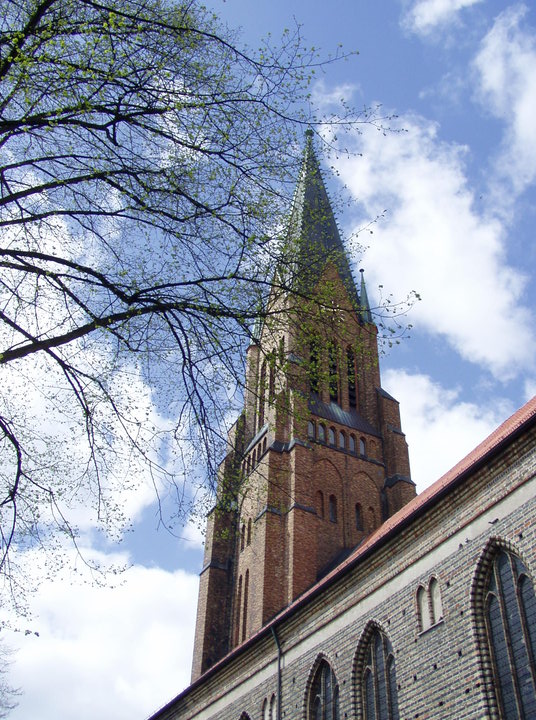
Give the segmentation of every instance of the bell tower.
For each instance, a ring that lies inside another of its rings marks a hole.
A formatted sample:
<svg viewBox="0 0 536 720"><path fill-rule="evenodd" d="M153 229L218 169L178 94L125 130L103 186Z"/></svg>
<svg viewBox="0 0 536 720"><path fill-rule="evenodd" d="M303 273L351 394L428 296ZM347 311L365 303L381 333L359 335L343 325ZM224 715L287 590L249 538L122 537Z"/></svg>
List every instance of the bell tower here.
<svg viewBox="0 0 536 720"><path fill-rule="evenodd" d="M244 410L229 433L227 456L221 465L217 501L208 518L204 563L201 574L192 677L196 679L230 650L247 639L345 557L381 523L415 496L415 487L410 478L409 459L397 401L381 388L378 358L377 328L373 321L362 270L359 291L354 281L313 147L312 131L307 132L303 162L285 242L285 261L277 269L266 312L248 352Z"/></svg>

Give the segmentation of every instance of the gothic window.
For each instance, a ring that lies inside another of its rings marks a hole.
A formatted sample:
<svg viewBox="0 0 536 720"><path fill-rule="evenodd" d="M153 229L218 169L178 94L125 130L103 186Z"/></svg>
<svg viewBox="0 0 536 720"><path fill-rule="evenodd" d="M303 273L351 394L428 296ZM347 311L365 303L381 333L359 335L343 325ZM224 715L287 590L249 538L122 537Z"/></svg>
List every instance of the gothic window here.
<svg viewBox="0 0 536 720"><path fill-rule="evenodd" d="M519 558L511 553L501 549L496 554L492 561L487 582L485 586L482 608L484 613L487 647L491 660L493 675L493 686L499 711L499 717L503 720L513 720L536 717L536 599L532 581L525 566Z"/></svg>
<svg viewBox="0 0 536 720"><path fill-rule="evenodd" d="M431 577L429 584L429 592L431 612L432 619L432 623L438 623L443 617L443 612L440 587L437 578Z"/></svg>
<svg viewBox="0 0 536 720"><path fill-rule="evenodd" d="M325 443L326 439L326 434L325 427L321 422L318 426L318 441L324 443Z"/></svg>
<svg viewBox="0 0 536 720"><path fill-rule="evenodd" d="M352 349L348 347L347 352L347 366L348 388L348 394L349 404L350 408L355 408L357 403L356 402L356 384L355 361L355 357Z"/></svg>
<svg viewBox="0 0 536 720"><path fill-rule="evenodd" d="M251 544L252 524L252 520L250 519L248 520L247 531L247 538L246 542L248 546Z"/></svg>
<svg viewBox="0 0 536 720"><path fill-rule="evenodd" d="M339 399L338 384L338 374L337 359L338 351L337 347L334 343L330 343L328 347L329 369L329 389L330 401L333 402L338 403Z"/></svg>
<svg viewBox="0 0 536 720"><path fill-rule="evenodd" d="M337 500L334 495L330 495L329 500L329 518L332 523L337 523Z"/></svg>
<svg viewBox="0 0 536 720"><path fill-rule="evenodd" d="M361 456L365 456L366 452L366 450L365 439L361 437L359 441L359 451Z"/></svg>
<svg viewBox="0 0 536 720"><path fill-rule="evenodd" d="M336 439L335 430L333 427L330 427L328 432L329 434L329 443L332 447L336 445L335 437Z"/></svg>
<svg viewBox="0 0 536 720"><path fill-rule="evenodd" d="M266 359L262 364L259 382L258 397L258 430L262 427L264 423L265 401L266 382L267 366Z"/></svg>
<svg viewBox="0 0 536 720"><path fill-rule="evenodd" d="M396 679L395 660L390 641L377 627L370 637L364 655L364 662L361 677L361 684L362 716L364 720L399 720Z"/></svg>
<svg viewBox="0 0 536 720"><path fill-rule="evenodd" d="M341 449L345 449L346 447L346 437L344 432L343 431L339 431L339 448Z"/></svg>
<svg viewBox="0 0 536 720"><path fill-rule="evenodd" d="M244 642L246 638L247 621L248 603L249 579L249 569L245 572L244 591L243 607L242 624L242 642Z"/></svg>
<svg viewBox="0 0 536 720"><path fill-rule="evenodd" d="M269 702L267 698L265 698L263 703L262 710L262 719L265 720L271 720L270 715L270 711Z"/></svg>
<svg viewBox="0 0 536 720"><path fill-rule="evenodd" d="M315 674L311 687L311 691L309 703L309 720L339 720L339 703L338 686L336 677L327 661L323 660L320 664Z"/></svg>
<svg viewBox="0 0 536 720"><path fill-rule="evenodd" d="M324 517L324 500L322 491L318 490L316 494L316 511L319 517L323 519Z"/></svg>
<svg viewBox="0 0 536 720"><path fill-rule="evenodd" d="M317 338L312 338L310 343L309 364L309 370L308 368L309 378L310 392L314 394L319 394L320 358L320 345Z"/></svg>
<svg viewBox="0 0 536 720"><path fill-rule="evenodd" d="M276 359L275 352L271 352L268 358L269 368L269 390L268 395L269 403L272 404L274 400L275 396L275 365Z"/></svg>
<svg viewBox="0 0 536 720"><path fill-rule="evenodd" d="M235 645L238 645L240 637L240 618L242 598L242 588L243 580L241 575L240 575L238 584L237 599L235 614L235 626L234 635Z"/></svg>
<svg viewBox="0 0 536 720"><path fill-rule="evenodd" d="M262 449L263 455L266 451L267 447L267 438L265 437L263 441Z"/></svg>
<svg viewBox="0 0 536 720"><path fill-rule="evenodd" d="M308 438L314 440L315 438L315 426L314 422L310 421L308 423Z"/></svg>
<svg viewBox="0 0 536 720"><path fill-rule="evenodd" d="M245 524L242 524L241 528L240 539L240 550L243 551L245 546L245 537L246 529Z"/></svg>
<svg viewBox="0 0 536 720"><path fill-rule="evenodd" d="M355 516L356 530L361 531L363 530L363 527L362 508L359 502L355 506Z"/></svg>
<svg viewBox="0 0 536 720"><path fill-rule="evenodd" d="M349 437L349 449L351 453L355 454L356 450L356 439L355 437L352 433Z"/></svg>

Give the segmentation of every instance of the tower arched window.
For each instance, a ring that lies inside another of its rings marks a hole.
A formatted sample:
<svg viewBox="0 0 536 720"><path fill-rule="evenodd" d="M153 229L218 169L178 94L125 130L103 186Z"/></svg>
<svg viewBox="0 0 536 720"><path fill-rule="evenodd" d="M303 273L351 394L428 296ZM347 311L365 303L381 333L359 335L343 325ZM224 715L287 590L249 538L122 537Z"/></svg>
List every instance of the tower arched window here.
<svg viewBox="0 0 536 720"><path fill-rule="evenodd" d="M362 508L360 503L356 503L355 508L355 518L356 530L361 531L363 531L363 525Z"/></svg>
<svg viewBox="0 0 536 720"><path fill-rule="evenodd" d="M249 569L245 572L244 589L243 607L242 620L242 628L241 639L243 643L246 639L247 633L247 628L248 606L249 580Z"/></svg>
<svg viewBox="0 0 536 720"><path fill-rule="evenodd" d="M240 575L238 585L235 613L234 643L236 645L238 645L240 638L240 623L242 603L242 590L243 580L242 575Z"/></svg>
<svg viewBox="0 0 536 720"><path fill-rule="evenodd" d="M265 405L266 383L267 368L267 364L266 360L264 360L261 367L261 371L259 380L258 397L258 414L257 412L258 420L258 430L262 427L264 423Z"/></svg>
<svg viewBox="0 0 536 720"><path fill-rule="evenodd" d="M245 546L245 540L246 528L244 522L241 527L240 540L240 550L243 551Z"/></svg>
<svg viewBox="0 0 536 720"><path fill-rule="evenodd" d="M359 440L359 452L361 456L365 456L366 454L366 447L365 440L362 436Z"/></svg>
<svg viewBox="0 0 536 720"><path fill-rule="evenodd" d="M309 421L308 424L308 431L307 429L309 439L314 440L316 435L315 429L315 424L313 421Z"/></svg>
<svg viewBox="0 0 536 720"><path fill-rule="evenodd" d="M339 448L341 449L345 449L346 447L346 436L344 432L343 431L339 431Z"/></svg>
<svg viewBox="0 0 536 720"><path fill-rule="evenodd" d="M485 637L480 639L485 645L482 649L491 660L492 677L488 679L489 691L493 694L501 720L513 720L536 717L536 598L532 580L524 564L518 556L501 548L494 555L489 565L484 589L479 598L478 612L483 614Z"/></svg>
<svg viewBox="0 0 536 720"><path fill-rule="evenodd" d="M320 422L317 429L318 435L318 441L322 443L325 443L326 439L326 433L325 426L321 423Z"/></svg>
<svg viewBox="0 0 536 720"><path fill-rule="evenodd" d="M251 517L248 521L247 530L247 536L246 543L248 547L251 543L252 527L252 522Z"/></svg>
<svg viewBox="0 0 536 720"><path fill-rule="evenodd" d="M276 361L276 356L275 352L271 352L268 359L269 369L269 386L268 399L270 404L273 404L275 397L275 383Z"/></svg>
<svg viewBox="0 0 536 720"><path fill-rule="evenodd" d="M330 401L337 403L339 402L339 389L338 366L337 359L338 361L338 350L337 345L333 343L329 343L328 348L329 370L329 375L328 379L329 383L329 391Z"/></svg>
<svg viewBox="0 0 536 720"><path fill-rule="evenodd" d="M356 382L355 356L352 348L347 348L347 367L348 389L348 399L350 408L356 408L357 403Z"/></svg>
<svg viewBox="0 0 536 720"><path fill-rule="evenodd" d="M335 675L327 661L322 660L318 667L312 682L309 701L309 709L308 720L339 720L339 697L338 684Z"/></svg>
<svg viewBox="0 0 536 720"><path fill-rule="evenodd" d="M356 450L356 439L354 435L350 433L349 440L349 451L354 454L355 454Z"/></svg>
<svg viewBox="0 0 536 720"><path fill-rule="evenodd" d="M361 694L362 717L366 720L399 720L395 662L394 654L389 640L382 631L376 628L369 638L364 655L364 660L360 675L360 686L358 690Z"/></svg>
<svg viewBox="0 0 536 720"><path fill-rule="evenodd" d="M270 720L277 720L276 698L275 694L272 694L272 696L270 702Z"/></svg>
<svg viewBox="0 0 536 720"><path fill-rule="evenodd" d="M309 353L309 366L308 371L310 392L316 395L319 393L320 377L320 344L318 338L312 338L310 342Z"/></svg>
<svg viewBox="0 0 536 720"><path fill-rule="evenodd" d="M336 438L335 429L331 426L328 431L329 443L330 446L335 446L336 444Z"/></svg>
<svg viewBox="0 0 536 720"><path fill-rule="evenodd" d="M329 518L330 522L335 523L337 522L337 499L335 495L329 495Z"/></svg>

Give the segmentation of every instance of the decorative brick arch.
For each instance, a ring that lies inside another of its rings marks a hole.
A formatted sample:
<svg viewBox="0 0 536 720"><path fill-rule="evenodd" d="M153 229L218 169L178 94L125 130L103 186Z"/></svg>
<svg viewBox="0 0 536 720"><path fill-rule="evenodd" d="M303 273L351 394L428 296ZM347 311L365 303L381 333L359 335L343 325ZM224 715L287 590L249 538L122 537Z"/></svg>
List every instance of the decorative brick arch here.
<svg viewBox="0 0 536 720"><path fill-rule="evenodd" d="M335 660L324 652L318 654L311 668L307 679L302 709L302 720L310 720L311 716L310 711L311 694L316 676L321 666L325 663L331 668L331 671L338 684L339 672Z"/></svg>
<svg viewBox="0 0 536 720"><path fill-rule="evenodd" d="M390 640L389 635L383 626L375 620L370 620L365 626L358 641L353 663L352 682L352 687L354 702L354 716L359 720L363 720L365 716L365 710L363 700L363 676L371 642L376 634L379 634L385 646L389 648L389 659L392 655L392 661L396 667L394 652ZM399 703L396 697L395 702Z"/></svg>
<svg viewBox="0 0 536 720"><path fill-rule="evenodd" d="M494 563L498 555L504 552L517 559L523 564L534 586L534 569L531 564L511 541L497 536L489 539L479 557L473 576L471 587L471 619L474 632L478 658L484 689L484 707L490 720L501 720L501 715L497 695L496 680L488 633L486 625L486 610L485 603Z"/></svg>

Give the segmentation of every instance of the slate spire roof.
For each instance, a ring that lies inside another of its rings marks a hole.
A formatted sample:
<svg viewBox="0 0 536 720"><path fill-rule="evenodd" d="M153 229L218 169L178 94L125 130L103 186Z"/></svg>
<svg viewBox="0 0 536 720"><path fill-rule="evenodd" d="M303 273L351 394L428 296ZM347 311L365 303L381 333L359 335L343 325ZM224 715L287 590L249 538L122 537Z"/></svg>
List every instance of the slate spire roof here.
<svg viewBox="0 0 536 720"><path fill-rule="evenodd" d="M327 261L331 261L335 265L352 300L359 311L361 320L373 323L363 277L361 277L361 300L355 283L322 176L319 163L313 146L313 130L307 130L303 161L294 197L289 226L289 238L291 246L296 254L295 277L297 282L310 291L322 273Z"/></svg>

